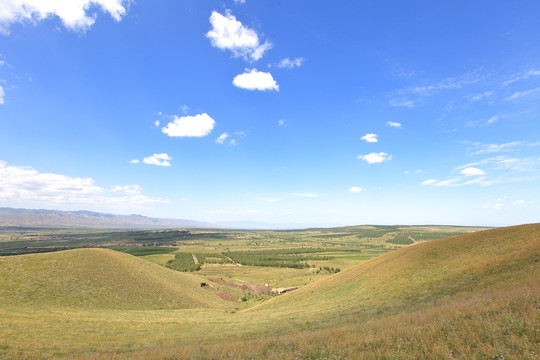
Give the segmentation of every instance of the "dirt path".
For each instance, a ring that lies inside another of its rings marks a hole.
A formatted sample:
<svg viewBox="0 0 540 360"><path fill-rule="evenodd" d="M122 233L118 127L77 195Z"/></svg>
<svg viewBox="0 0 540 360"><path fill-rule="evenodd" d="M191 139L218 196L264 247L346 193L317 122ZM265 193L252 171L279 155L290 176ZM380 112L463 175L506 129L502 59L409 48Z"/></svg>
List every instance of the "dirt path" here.
<svg viewBox="0 0 540 360"><path fill-rule="evenodd" d="M198 261L197 256L196 258L195 254L192 254L193 259L195 264L198 265L199 262Z"/></svg>
<svg viewBox="0 0 540 360"><path fill-rule="evenodd" d="M413 240L413 245L418 243L415 239L410 236L408 237L412 242Z"/></svg>
<svg viewBox="0 0 540 360"><path fill-rule="evenodd" d="M224 256L228 259L234 264L237 266L243 266L239 263L236 263L234 260L229 257L225 255Z"/></svg>

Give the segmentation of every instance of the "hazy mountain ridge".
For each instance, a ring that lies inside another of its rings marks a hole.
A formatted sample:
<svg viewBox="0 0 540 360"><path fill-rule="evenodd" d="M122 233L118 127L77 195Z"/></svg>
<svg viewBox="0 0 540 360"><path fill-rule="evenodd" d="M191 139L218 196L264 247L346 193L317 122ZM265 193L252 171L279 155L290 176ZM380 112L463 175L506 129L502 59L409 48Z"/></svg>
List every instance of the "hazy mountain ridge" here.
<svg viewBox="0 0 540 360"><path fill-rule="evenodd" d="M215 228L220 226L213 224L198 221L181 219L153 218L135 214L127 215L121 215L88 211L84 210L72 211L48 210L42 209L0 208L0 226L27 227L50 227L113 228L178 228L211 227Z"/></svg>

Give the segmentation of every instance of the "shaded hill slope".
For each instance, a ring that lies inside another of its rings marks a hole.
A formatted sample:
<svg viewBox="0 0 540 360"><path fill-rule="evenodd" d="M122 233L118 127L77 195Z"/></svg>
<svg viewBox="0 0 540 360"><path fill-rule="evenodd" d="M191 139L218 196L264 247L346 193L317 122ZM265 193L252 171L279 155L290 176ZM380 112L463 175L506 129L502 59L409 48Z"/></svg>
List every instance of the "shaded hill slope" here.
<svg viewBox="0 0 540 360"><path fill-rule="evenodd" d="M311 284L291 293L279 297L246 311L253 312L263 312L268 311L300 316L307 313L320 314L369 313L418 305L422 303L477 290L506 285L522 281L540 279L540 224L525 225L489 230L413 245L391 253L386 254Z"/></svg>
<svg viewBox="0 0 540 360"><path fill-rule="evenodd" d="M106 249L79 249L53 253L0 257L0 303L5 307L30 307L35 308L72 307L88 309L96 308L109 309L156 309L219 308L224 306L224 302L213 294L201 288L197 277L168 269L130 255Z"/></svg>

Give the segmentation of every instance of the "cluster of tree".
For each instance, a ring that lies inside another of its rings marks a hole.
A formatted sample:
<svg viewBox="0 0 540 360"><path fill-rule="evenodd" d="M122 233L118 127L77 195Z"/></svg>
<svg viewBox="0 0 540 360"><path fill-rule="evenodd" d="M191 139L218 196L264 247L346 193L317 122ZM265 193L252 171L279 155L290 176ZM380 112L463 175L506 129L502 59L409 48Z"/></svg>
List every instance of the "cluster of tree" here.
<svg viewBox="0 0 540 360"><path fill-rule="evenodd" d="M340 272L340 269L338 268L331 268L327 266L323 267L319 267L318 271L317 269L317 274L322 272L324 271L331 274Z"/></svg>
<svg viewBox="0 0 540 360"><path fill-rule="evenodd" d="M413 241L409 238L410 234L411 233L405 232L398 232L395 237L386 241L387 243L403 245L408 245L413 244Z"/></svg>
<svg viewBox="0 0 540 360"><path fill-rule="evenodd" d="M168 261L165 266L171 269L178 271L187 272L191 272L200 270L202 262L199 262L199 264L195 264L192 254L188 253L177 253L174 258Z"/></svg>
<svg viewBox="0 0 540 360"><path fill-rule="evenodd" d="M270 250L266 251L239 251L226 253L232 260L243 265L273 267L304 268L309 268L310 266L306 261L314 258L319 260L323 260L323 257L318 257L301 255L285 254L279 252L283 250Z"/></svg>

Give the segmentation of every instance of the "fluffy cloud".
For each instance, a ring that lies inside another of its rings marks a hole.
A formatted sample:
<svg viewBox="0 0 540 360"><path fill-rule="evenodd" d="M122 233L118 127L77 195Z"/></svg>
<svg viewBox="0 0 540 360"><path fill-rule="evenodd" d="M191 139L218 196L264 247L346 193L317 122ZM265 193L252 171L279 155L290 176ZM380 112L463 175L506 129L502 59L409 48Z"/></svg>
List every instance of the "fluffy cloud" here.
<svg viewBox="0 0 540 360"><path fill-rule="evenodd" d="M216 143L223 144L225 141L229 136L229 134L225 132L225 133L222 134L216 139Z"/></svg>
<svg viewBox="0 0 540 360"><path fill-rule="evenodd" d="M365 190L364 189L360 187L354 186L350 188L349 191L355 193L361 192Z"/></svg>
<svg viewBox="0 0 540 360"><path fill-rule="evenodd" d="M287 57L288 58L283 59L277 66L280 68L291 68L298 67L302 66L302 65L305 60L305 59L300 57L300 58L291 59Z"/></svg>
<svg viewBox="0 0 540 360"><path fill-rule="evenodd" d="M240 88L251 90L261 90L259 91L272 90L279 91L279 86L273 78L271 74L267 72L262 72L255 69L250 70L246 69L245 72L234 77L233 81L233 85Z"/></svg>
<svg viewBox="0 0 540 360"><path fill-rule="evenodd" d="M187 116L181 117L173 116L173 121L168 123L165 127L162 128L162 132L171 137L203 137L209 134L212 130L215 124L215 122L210 116L205 113L192 116Z"/></svg>
<svg viewBox="0 0 540 360"><path fill-rule="evenodd" d="M280 119L282 120L278 120L278 126L285 126L286 120L284 119Z"/></svg>
<svg viewBox="0 0 540 360"><path fill-rule="evenodd" d="M3 89L0 85L0 104L4 104L4 98L5 94Z"/></svg>
<svg viewBox="0 0 540 360"><path fill-rule="evenodd" d="M54 16L60 17L65 27L71 30L80 31L86 30L94 24L97 16L95 12L89 13L89 9L92 9L97 6L104 12L108 13L115 21L120 21L126 12L126 8L130 0L41 0L2 0L0 3L0 31L7 34L10 25L20 22L36 22Z"/></svg>
<svg viewBox="0 0 540 360"><path fill-rule="evenodd" d="M0 201L15 201L24 204L30 202L41 202L48 205L108 206L116 208L140 208L147 204L160 203L169 203L167 199L148 197L142 194L142 188L136 185L117 186L107 189L95 185L95 181L90 178L72 177L58 174L46 173L41 173L30 167L16 166L11 166L0 160Z"/></svg>
<svg viewBox="0 0 540 360"><path fill-rule="evenodd" d="M231 14L229 9L223 15L213 10L209 20L213 28L205 35L210 39L212 46L222 49L231 51L235 57L243 57L247 60L259 60L263 56L265 51L269 50L273 45L268 42L260 43L258 35L255 31L246 27Z"/></svg>
<svg viewBox="0 0 540 360"><path fill-rule="evenodd" d="M387 121L386 125L392 127L401 128L402 126L401 124L397 122Z"/></svg>
<svg viewBox="0 0 540 360"><path fill-rule="evenodd" d="M370 164L380 163L386 161L391 160L392 156L387 154L387 153L382 152L376 153L375 152L365 155L358 155L357 158L360 159L364 160Z"/></svg>
<svg viewBox="0 0 540 360"><path fill-rule="evenodd" d="M162 153L160 154L154 154L151 156L147 157L143 159L143 163L147 164L160 166L167 167L171 166L171 165L169 161L173 159L166 153Z"/></svg>
<svg viewBox="0 0 540 360"><path fill-rule="evenodd" d="M369 133L360 138L365 141L370 143L374 143L378 142L377 135L372 133Z"/></svg>
<svg viewBox="0 0 540 360"><path fill-rule="evenodd" d="M474 167L468 167L462 170L461 169L461 173L466 176L480 176L485 175L485 171L482 170Z"/></svg>

